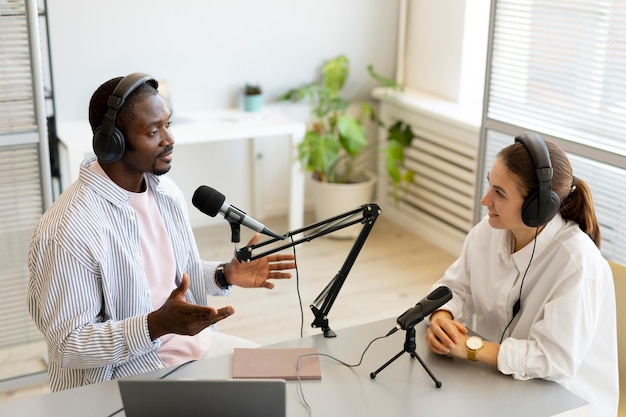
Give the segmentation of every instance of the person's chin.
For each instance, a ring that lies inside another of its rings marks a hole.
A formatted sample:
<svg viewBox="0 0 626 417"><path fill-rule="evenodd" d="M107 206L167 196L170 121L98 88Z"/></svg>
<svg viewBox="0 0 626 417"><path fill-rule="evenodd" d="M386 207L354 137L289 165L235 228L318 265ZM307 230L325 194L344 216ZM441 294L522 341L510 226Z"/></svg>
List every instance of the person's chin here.
<svg viewBox="0 0 626 417"><path fill-rule="evenodd" d="M500 229L504 228L498 216L493 216L495 217L490 216L489 219L489 225L494 228L496 229Z"/></svg>
<svg viewBox="0 0 626 417"><path fill-rule="evenodd" d="M166 174L171 169L171 165L169 163L165 165L161 164L157 165L156 164L153 170L153 174L158 176Z"/></svg>

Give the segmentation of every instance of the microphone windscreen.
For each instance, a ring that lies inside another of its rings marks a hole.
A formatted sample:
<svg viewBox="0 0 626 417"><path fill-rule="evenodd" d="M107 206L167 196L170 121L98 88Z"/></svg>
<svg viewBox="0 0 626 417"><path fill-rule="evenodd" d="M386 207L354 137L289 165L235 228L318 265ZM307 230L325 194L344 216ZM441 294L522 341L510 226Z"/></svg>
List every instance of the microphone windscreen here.
<svg viewBox="0 0 626 417"><path fill-rule="evenodd" d="M196 189L192 198L192 202L195 207L205 214L214 217L218 214L220 209L225 201L225 196L218 191L208 186L202 185Z"/></svg>

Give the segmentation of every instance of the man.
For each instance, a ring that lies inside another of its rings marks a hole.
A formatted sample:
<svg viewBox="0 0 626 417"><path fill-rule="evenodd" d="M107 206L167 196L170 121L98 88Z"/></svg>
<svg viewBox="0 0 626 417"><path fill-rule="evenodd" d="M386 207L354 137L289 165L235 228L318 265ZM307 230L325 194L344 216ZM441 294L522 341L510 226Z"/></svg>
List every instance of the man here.
<svg viewBox="0 0 626 417"><path fill-rule="evenodd" d="M79 177L44 214L36 226L29 252L30 278L28 300L31 317L45 336L48 348L51 389L56 391L149 371L231 351L234 346L254 346L249 341L218 333L213 325L235 312L231 306L218 309L208 306L208 295L228 295L231 286L273 288L274 284L267 279L291 278L291 274L282 270L295 268L293 255L274 254L250 263L240 263L234 258L228 263L208 262L200 259L189 221L187 207L181 192L165 174L171 169L174 140L170 128L171 112L157 90L158 82L146 74L135 73L107 81L94 92L90 102L89 115L96 157L85 160L81 165ZM260 238L258 233L248 244L255 244Z"/></svg>

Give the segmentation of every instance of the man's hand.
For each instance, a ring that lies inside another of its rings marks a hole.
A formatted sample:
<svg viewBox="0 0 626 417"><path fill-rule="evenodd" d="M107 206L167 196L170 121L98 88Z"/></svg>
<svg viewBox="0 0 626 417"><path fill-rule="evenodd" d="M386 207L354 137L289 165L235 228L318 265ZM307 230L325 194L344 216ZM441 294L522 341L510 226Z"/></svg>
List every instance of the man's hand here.
<svg viewBox="0 0 626 417"><path fill-rule="evenodd" d="M225 264L225 276L228 283L234 285L245 288L256 288L261 287L269 289L274 288L274 284L267 279L287 279L291 278L291 273L282 271L288 269L292 269L296 267L293 254L274 254L249 262L241 262L234 257L229 264ZM257 232L248 243L248 247L255 244L260 240L260 236Z"/></svg>
<svg viewBox="0 0 626 417"><path fill-rule="evenodd" d="M148 314L148 329L152 340L171 333L185 335L195 335L207 327L233 314L235 310L230 306L224 307L219 309L192 304L187 302L184 296L189 287L190 281L188 273L184 273L180 285L174 289L166 301L159 309Z"/></svg>

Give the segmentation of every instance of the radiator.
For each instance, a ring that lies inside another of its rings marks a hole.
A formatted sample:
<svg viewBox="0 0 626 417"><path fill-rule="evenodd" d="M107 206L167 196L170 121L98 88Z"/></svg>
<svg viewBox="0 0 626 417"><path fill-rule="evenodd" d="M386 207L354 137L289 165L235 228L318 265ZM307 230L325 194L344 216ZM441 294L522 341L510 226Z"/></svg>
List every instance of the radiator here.
<svg viewBox="0 0 626 417"><path fill-rule="evenodd" d="M380 175L377 192L377 198L386 219L402 225L428 241L454 254L459 254L465 237L473 224L473 216L476 187L476 176L480 130L478 125L464 121L462 116L457 118L449 114L445 115L417 107L403 105L383 100L380 106L380 115L388 127L398 119L409 123L416 137L405 153L405 166L415 172L415 177L407 192L399 191L397 201L393 195L393 186L385 170L384 157L379 157L378 171ZM386 130L381 128L379 132L379 148L386 146L387 137Z"/></svg>

